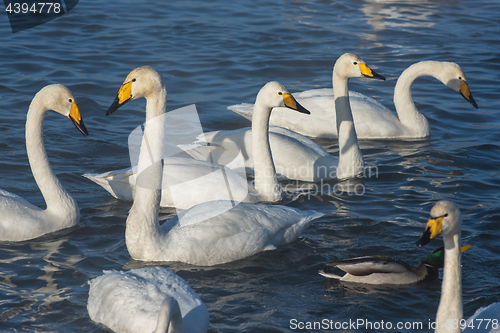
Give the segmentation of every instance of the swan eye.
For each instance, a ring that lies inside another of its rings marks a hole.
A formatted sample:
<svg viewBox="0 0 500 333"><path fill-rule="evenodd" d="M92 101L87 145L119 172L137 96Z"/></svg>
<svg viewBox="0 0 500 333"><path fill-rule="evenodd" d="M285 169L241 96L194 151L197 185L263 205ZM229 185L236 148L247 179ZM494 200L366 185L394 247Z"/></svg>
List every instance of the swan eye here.
<svg viewBox="0 0 500 333"><path fill-rule="evenodd" d="M70 98L69 100L68 98L68 102L71 103L74 101Z"/></svg>
<svg viewBox="0 0 500 333"><path fill-rule="evenodd" d="M457 78L460 80L462 80L462 77L460 76Z"/></svg>
<svg viewBox="0 0 500 333"><path fill-rule="evenodd" d="M135 78L131 80L133 81L131 82L136 82L136 78Z"/></svg>
<svg viewBox="0 0 500 333"><path fill-rule="evenodd" d="M279 94L281 97L282 93L283 92L278 92L278 96Z"/></svg>
<svg viewBox="0 0 500 333"><path fill-rule="evenodd" d="M448 217L448 213L446 213L442 216L444 217Z"/></svg>
<svg viewBox="0 0 500 333"><path fill-rule="evenodd" d="M359 64L357 62L353 62L354 66L355 65Z"/></svg>

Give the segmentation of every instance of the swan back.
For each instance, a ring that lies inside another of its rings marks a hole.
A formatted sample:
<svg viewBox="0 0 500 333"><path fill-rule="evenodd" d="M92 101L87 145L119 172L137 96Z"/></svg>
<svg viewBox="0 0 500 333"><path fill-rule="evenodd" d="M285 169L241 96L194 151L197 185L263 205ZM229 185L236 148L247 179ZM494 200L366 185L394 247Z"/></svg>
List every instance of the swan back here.
<svg viewBox="0 0 500 333"><path fill-rule="evenodd" d="M179 327L175 325L168 325L165 315L175 317L175 302L180 310L183 320L183 325L187 332L194 332L199 333L207 331L209 315L206 307L200 298L191 288L186 281L171 271L162 267L149 267L127 271L105 271L103 275L89 281L90 288L87 308L91 319L96 322L101 323L117 332L154 332L158 327L165 326ZM160 317L162 322L158 323Z"/></svg>

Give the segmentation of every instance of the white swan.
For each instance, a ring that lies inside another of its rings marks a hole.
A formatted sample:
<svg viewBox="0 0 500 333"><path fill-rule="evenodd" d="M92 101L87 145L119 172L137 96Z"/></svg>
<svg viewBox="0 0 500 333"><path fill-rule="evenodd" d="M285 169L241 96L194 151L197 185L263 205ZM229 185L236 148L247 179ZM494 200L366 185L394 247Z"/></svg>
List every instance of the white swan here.
<svg viewBox="0 0 500 333"><path fill-rule="evenodd" d="M445 256L441 296L436 317L436 322L438 326L434 332L462 332L461 325L465 325L461 321L463 316L462 305L461 272L461 254L460 247L462 218L459 210L453 203L443 200L436 203L431 210L430 215L425 232L416 244L419 246L423 246L430 242L430 240L441 234L443 236L445 249ZM489 327L495 329L482 331L477 329L478 322L474 322L475 329L465 326L463 332L500 332L498 322L500 318L500 303L495 303L477 313L478 317L482 312L484 319L496 320L496 329L492 327L491 322ZM483 329L487 326L483 322Z"/></svg>
<svg viewBox="0 0 500 333"><path fill-rule="evenodd" d="M357 92L350 92L350 102L358 139L416 139L430 136L430 129L427 119L416 108L412 98L411 87L416 78L423 76L432 76L459 93L477 109L477 105L471 94L465 75L459 65L450 62L428 61L421 61L407 68L400 76L396 84L394 92L394 104L398 116L396 117L392 111L375 100ZM305 117L299 114L293 114L282 108L274 110L270 120L270 124L286 128L310 137L337 138L335 104L331 89L314 89L294 94L298 101L311 112L310 116ZM252 119L252 105L247 103L229 106L228 109L240 114L249 119Z"/></svg>
<svg viewBox="0 0 500 333"><path fill-rule="evenodd" d="M283 178L317 182L322 180L339 179L344 179L356 177L363 173L363 158L358 144L348 97L348 80L352 77L367 77L386 80L371 70L358 56L348 53L343 55L336 61L333 72L333 89L336 97L334 102L336 106L337 118L336 127L340 133L339 138L339 156L338 160L332 156L316 143L304 136L287 129L273 126L269 128L269 137L273 160L276 168L276 173ZM242 150L248 172L252 174L256 157L252 153L253 135L262 135L268 131L269 117L252 118L252 128L246 128L237 130L212 132L204 134L205 140L211 144L221 146L230 151L231 157L235 154L232 148L235 145ZM201 154L191 156L206 160L208 155ZM226 160L222 159L217 163L226 164Z"/></svg>
<svg viewBox="0 0 500 333"><path fill-rule="evenodd" d="M195 160L191 158L169 157L164 159L164 172L163 181L164 185L162 193L161 206L176 207L182 209L187 209L199 203L216 200L234 200L246 202L277 202L283 199L284 193L277 179L272 160L269 151L269 141L267 131L260 136L256 136L255 155L260 155L260 163L256 168L256 175L253 187L246 179L227 167L210 162ZM166 93L161 76L153 69L149 67L142 67L133 71L129 76L134 78L121 88L117 102L117 106L123 105L128 101L136 99L143 94L147 101L146 113L156 112L157 114L165 113L166 105ZM85 174L85 176L103 187L116 198L126 200L133 200L136 179L134 170L130 168L108 172L101 174ZM269 82L259 92L255 106L257 114L267 118L273 107L280 106L285 106L300 112L309 112L300 106L281 84L274 82ZM144 91L140 96L136 91Z"/></svg>
<svg viewBox="0 0 500 333"><path fill-rule="evenodd" d="M137 180L133 204L126 222L126 246L133 259L147 261L179 261L191 264L209 266L241 259L255 254L293 241L317 218L323 215L312 211L305 211L283 206L271 206L247 203L235 203L231 201L212 201L197 205L168 220L160 228L159 219L159 208L163 171L162 160L162 151L165 117L161 117L165 112L165 107L149 107L146 113L146 121L137 170ZM115 101L107 113L111 113L124 103L123 96L128 96L124 92L132 88L132 98L150 98L151 94L156 94L164 89L160 80L145 86L131 84L141 80L136 69L128 75ZM153 70L149 68L139 68L139 72Z"/></svg>
<svg viewBox="0 0 500 333"><path fill-rule="evenodd" d="M83 135L87 136L88 132L84 124L74 97L70 91L62 85L54 84L42 88L34 97L29 107L26 124L26 146L28 158L33 175L48 207L44 210L33 205L21 197L0 189L0 241L19 241L31 239L62 229L72 227L78 223L80 216L77 203L63 187L54 173L48 161L43 141L43 123L45 115L48 110L53 110L69 118Z"/></svg>
<svg viewBox="0 0 500 333"><path fill-rule="evenodd" d="M150 267L125 271L105 271L103 275L89 281L90 288L87 308L90 318L94 321L102 324L114 331L123 333L180 332L200 333L207 332L209 321L209 313L204 303L191 288L186 281L171 271L161 267Z"/></svg>

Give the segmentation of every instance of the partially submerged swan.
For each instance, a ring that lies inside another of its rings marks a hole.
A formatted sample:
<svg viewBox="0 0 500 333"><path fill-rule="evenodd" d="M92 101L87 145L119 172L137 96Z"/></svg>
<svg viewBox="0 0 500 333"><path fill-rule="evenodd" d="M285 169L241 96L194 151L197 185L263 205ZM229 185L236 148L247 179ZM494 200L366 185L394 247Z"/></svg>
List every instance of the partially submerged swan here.
<svg viewBox="0 0 500 333"><path fill-rule="evenodd" d="M105 271L104 274L89 281L90 286L87 307L90 318L94 321L102 324L114 331L124 333L178 332L203 333L208 330L209 314L205 304L191 288L186 281L171 271L162 267L150 267L124 271Z"/></svg>
<svg viewBox="0 0 500 333"><path fill-rule="evenodd" d="M33 175L46 203L47 209L42 209L33 205L21 197L0 189L0 241L20 241L32 239L61 229L72 227L79 222L80 215L77 203L63 187L50 166L43 141L43 123L46 112L52 110L68 118L85 137L89 134L84 124L73 94L64 85L54 84L42 88L34 97L29 107L26 123L26 146L28 158Z"/></svg>
<svg viewBox="0 0 500 333"><path fill-rule="evenodd" d="M411 92L411 86L419 76L432 76L460 94L473 106L477 109L478 105L473 98L464 73L457 63L436 61L422 61L409 66L400 76L394 90L394 103L397 116L389 109L375 100L357 92L350 92L349 96L356 132L358 139L418 139L430 136L430 128L427 119L416 109ZM331 89L315 89L293 94L298 101L312 113L307 117L289 112L283 108L278 108L274 110L269 124L286 128L310 137L333 138L338 137L336 125L336 116L334 98ZM229 106L228 109L240 114L247 118L252 120L252 105L247 103Z"/></svg>

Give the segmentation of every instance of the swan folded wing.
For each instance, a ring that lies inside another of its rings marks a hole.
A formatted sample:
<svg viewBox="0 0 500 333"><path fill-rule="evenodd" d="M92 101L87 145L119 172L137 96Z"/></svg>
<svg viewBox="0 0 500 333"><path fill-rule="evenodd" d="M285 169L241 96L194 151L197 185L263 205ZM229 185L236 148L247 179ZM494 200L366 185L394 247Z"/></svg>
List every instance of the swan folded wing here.
<svg viewBox="0 0 500 333"><path fill-rule="evenodd" d="M183 254L182 261L203 265L214 265L241 259L258 253L266 249L286 244L297 239L301 232L309 226L313 220L322 216L323 214L310 211L303 211L288 207L240 203L231 208L227 206L228 202L222 201L215 201L202 204L180 214L175 218L179 222L169 232L169 241L174 242L174 247Z"/></svg>
<svg viewBox="0 0 500 333"><path fill-rule="evenodd" d="M359 258L356 258L339 262L328 263L327 266L334 266L354 276L364 276L376 273L405 273L411 270L409 265L396 259L384 257L363 257Z"/></svg>
<svg viewBox="0 0 500 333"><path fill-rule="evenodd" d="M116 331L145 332L154 332L162 302L166 296L171 296L177 300L185 322L185 327L188 332L206 332L208 320L208 311L202 301L184 280L169 270L160 267L138 269L125 272L121 271L104 271L104 275L89 281L90 287L88 305L89 316L94 321L102 323Z"/></svg>
<svg viewBox="0 0 500 333"><path fill-rule="evenodd" d="M43 234L58 230L54 225L45 219L44 210L32 204L23 198L17 195L0 189L0 240L13 241L25 240L35 238Z"/></svg>

